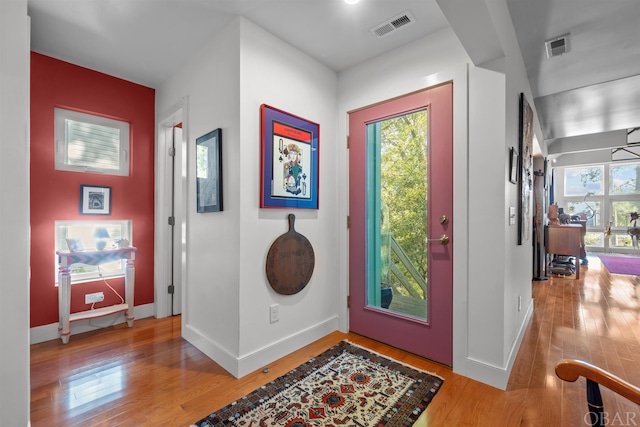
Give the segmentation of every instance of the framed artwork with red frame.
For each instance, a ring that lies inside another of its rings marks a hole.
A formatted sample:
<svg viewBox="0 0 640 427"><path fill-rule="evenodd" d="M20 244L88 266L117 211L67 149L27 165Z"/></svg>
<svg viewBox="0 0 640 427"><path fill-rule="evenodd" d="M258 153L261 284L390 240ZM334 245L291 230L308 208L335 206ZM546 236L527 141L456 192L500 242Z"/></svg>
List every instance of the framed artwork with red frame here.
<svg viewBox="0 0 640 427"><path fill-rule="evenodd" d="M260 108L261 124L261 181L260 208L293 208L318 209L319 205L318 195L319 187L319 124L307 120L262 103Z"/></svg>

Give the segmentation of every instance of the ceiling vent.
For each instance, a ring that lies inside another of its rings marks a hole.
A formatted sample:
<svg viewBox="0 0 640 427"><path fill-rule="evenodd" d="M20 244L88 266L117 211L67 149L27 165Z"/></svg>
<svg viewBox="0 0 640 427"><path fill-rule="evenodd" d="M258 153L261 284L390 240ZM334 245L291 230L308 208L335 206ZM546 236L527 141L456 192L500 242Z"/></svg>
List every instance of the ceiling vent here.
<svg viewBox="0 0 640 427"><path fill-rule="evenodd" d="M415 22L415 19L409 11L406 11L370 29L370 31L374 34L379 38L384 37L401 28L403 28Z"/></svg>
<svg viewBox="0 0 640 427"><path fill-rule="evenodd" d="M549 59L553 57L559 56L569 51L569 33L561 36L545 41L546 53Z"/></svg>

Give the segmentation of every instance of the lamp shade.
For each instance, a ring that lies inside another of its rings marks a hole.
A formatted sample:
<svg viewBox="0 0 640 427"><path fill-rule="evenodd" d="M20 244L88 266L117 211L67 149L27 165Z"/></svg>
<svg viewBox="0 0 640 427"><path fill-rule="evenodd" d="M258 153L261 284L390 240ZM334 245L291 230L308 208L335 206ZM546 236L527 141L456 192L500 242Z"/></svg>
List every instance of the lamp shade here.
<svg viewBox="0 0 640 427"><path fill-rule="evenodd" d="M110 238L108 231L105 227L97 227L94 232L94 237L98 239Z"/></svg>

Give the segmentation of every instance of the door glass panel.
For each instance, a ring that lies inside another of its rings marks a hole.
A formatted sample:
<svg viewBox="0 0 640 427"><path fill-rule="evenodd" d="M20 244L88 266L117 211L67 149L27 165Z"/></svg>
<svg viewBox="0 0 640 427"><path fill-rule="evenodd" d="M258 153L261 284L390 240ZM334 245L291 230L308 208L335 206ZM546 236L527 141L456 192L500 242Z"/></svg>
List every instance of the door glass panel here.
<svg viewBox="0 0 640 427"><path fill-rule="evenodd" d="M367 305L422 320L427 320L427 272L428 268L427 221L428 182L427 178L428 158L427 127L427 110L423 110L367 124Z"/></svg>

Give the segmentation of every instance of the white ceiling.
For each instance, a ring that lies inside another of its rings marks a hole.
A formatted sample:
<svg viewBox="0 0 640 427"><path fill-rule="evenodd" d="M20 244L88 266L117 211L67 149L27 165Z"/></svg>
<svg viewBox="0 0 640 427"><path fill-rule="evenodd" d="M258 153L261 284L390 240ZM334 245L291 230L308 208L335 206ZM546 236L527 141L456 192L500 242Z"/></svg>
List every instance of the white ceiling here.
<svg viewBox="0 0 640 427"><path fill-rule="evenodd" d="M210 40L237 16L241 15L334 70L340 71L387 51L447 27L448 22L435 0L361 0L357 5L346 5L343 0L28 0L28 8L32 21L32 50L150 87L156 87L170 76L205 43ZM559 138L640 126L640 84L636 77L640 72L640 0L506 0L521 48L545 140L550 143ZM408 10L417 21L381 38L373 35L369 29ZM570 33L570 51L562 56L546 60L544 40ZM447 0L438 0L448 7Z"/></svg>
<svg viewBox="0 0 640 427"><path fill-rule="evenodd" d="M448 26L442 13L433 0L363 0L357 5L348 5L342 0L28 0L28 10L32 20L32 49L37 52L155 88L165 80L202 45L210 40L237 16L241 15L290 44L305 52L335 71L339 71ZM408 10L417 21L413 24L407 25L380 39L369 31L373 27Z"/></svg>
<svg viewBox="0 0 640 427"><path fill-rule="evenodd" d="M632 128L640 126L640 81L636 76L640 76L640 0L507 0L510 12L524 60L545 140L549 143L561 138ZM569 33L569 52L547 60L544 41Z"/></svg>

